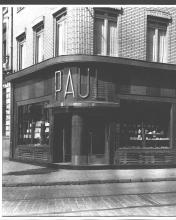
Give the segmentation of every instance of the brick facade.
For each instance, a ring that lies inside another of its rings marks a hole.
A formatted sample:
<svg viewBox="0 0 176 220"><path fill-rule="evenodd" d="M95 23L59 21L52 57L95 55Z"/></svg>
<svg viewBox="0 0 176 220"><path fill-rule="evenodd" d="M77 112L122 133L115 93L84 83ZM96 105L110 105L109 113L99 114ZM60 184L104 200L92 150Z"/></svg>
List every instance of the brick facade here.
<svg viewBox="0 0 176 220"><path fill-rule="evenodd" d="M82 7L84 8L75 8L68 10L68 32L67 39L68 47L67 53L70 54L93 54L93 22L94 12L92 8Z"/></svg>
<svg viewBox="0 0 176 220"><path fill-rule="evenodd" d="M175 64L176 62L176 53L175 55L176 47L176 8L154 8L150 7L146 8L141 7L141 8L134 7L132 8L128 7L123 9L123 13L120 24L120 56L123 57L135 59L146 60L146 39L147 17L148 11L153 11L157 16L157 13L160 13L161 18L162 17L161 13L166 14L167 14L171 17L171 21L169 22L168 29L168 37L169 35L168 44L168 63Z"/></svg>
<svg viewBox="0 0 176 220"><path fill-rule="evenodd" d="M2 19L3 24L3 28L2 33L3 33L2 37L3 45L2 61L3 79L7 76L7 75L11 73L12 69L11 50L12 49L11 44L11 35L12 15L12 11L10 7L4 7L2 11L3 17L3 21ZM2 133L4 136L9 137L10 135L10 100L11 86L10 82L6 83L3 83L3 89L2 87L3 95L2 93L3 101L3 109L2 113L3 117L3 123L2 121L3 126ZM4 54L4 50L5 48L5 52ZM5 46L4 44L5 42Z"/></svg>
<svg viewBox="0 0 176 220"><path fill-rule="evenodd" d="M171 18L168 29L169 34L168 47L168 63L176 64L176 8L171 8L131 7L126 7L117 10L121 11L118 16L119 55L120 57L136 59L142 60L146 60L146 39L147 17L148 10L169 14ZM14 48L13 52L14 66L14 70L17 71L17 48L16 37L26 30L26 40L27 52L26 67L33 65L33 33L32 24L34 20L41 16L44 16L44 60L54 57L54 30L53 13L60 10L62 8L40 7L26 7L18 13L15 7L14 12ZM94 12L93 8L87 7L68 7L66 16L67 22L67 36L66 34L67 49L66 54L88 54L92 55L94 46L93 44L94 32Z"/></svg>
<svg viewBox="0 0 176 220"><path fill-rule="evenodd" d="M119 53L121 57L136 59L145 60L146 48L146 35L145 33L146 31L145 8L124 8L123 11L120 22L120 29L119 33L120 41L120 49Z"/></svg>

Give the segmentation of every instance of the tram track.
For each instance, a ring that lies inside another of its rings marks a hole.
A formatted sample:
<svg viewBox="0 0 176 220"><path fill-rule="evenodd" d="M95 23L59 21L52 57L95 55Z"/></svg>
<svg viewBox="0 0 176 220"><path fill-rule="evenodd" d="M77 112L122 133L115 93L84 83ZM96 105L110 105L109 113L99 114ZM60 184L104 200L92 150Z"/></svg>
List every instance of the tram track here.
<svg viewBox="0 0 176 220"><path fill-rule="evenodd" d="M146 216L168 215L168 213L172 216L176 215L176 188L175 183L166 182L164 183L160 183L120 184L105 184L81 186L69 186L31 187L3 188L2 199L3 215L6 216L97 216L107 216L105 215L118 216L134 215L138 216L142 214Z"/></svg>
<svg viewBox="0 0 176 220"><path fill-rule="evenodd" d="M91 197L89 198L96 197L112 197L125 196L129 195L127 196L132 196L136 195L144 199L145 197L145 195L152 195L169 194L176 194L176 191L171 191L173 192L164 192L148 193L129 193L115 194L111 195L113 194L99 195L88 195L72 196L65 196L61 197L47 198L47 200L58 199L63 199L70 198L74 199L79 198L87 198ZM31 198L22 198L24 199L18 198L19 199L15 198L17 199L13 199L13 201L17 201L24 200L22 201L31 200ZM11 201L11 199L3 199L2 197L2 201ZM39 198L36 200L46 200L46 198ZM150 200L149 198L148 200ZM175 196L176 198L176 195Z"/></svg>
<svg viewBox="0 0 176 220"><path fill-rule="evenodd" d="M135 206L119 207L110 208L102 209L92 209L76 210L72 211L58 212L52 212L40 213L40 215L41 216L48 216L57 215L61 216L67 214L67 215L71 214L82 213L87 212L85 213L92 212L100 212L116 210L117 212L117 210L121 210L124 209L122 210L128 209L149 208L153 207L156 208L166 207L167 205L167 207L171 206L169 207L175 206L176 208L176 203L174 204L160 204L156 205L150 204L152 205ZM30 214L30 216L38 216L39 214L39 213L34 213Z"/></svg>

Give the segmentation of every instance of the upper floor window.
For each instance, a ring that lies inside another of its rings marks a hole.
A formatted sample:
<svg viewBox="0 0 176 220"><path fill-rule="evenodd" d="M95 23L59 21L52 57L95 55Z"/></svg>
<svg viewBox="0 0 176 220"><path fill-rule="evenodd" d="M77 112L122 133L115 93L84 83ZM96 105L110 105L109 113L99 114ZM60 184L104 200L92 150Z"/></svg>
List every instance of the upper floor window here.
<svg viewBox="0 0 176 220"><path fill-rule="evenodd" d="M3 40L3 51L2 49L3 55L3 63L7 62L6 61L6 54L7 56L6 51L7 53L6 48L6 40Z"/></svg>
<svg viewBox="0 0 176 220"><path fill-rule="evenodd" d="M18 69L20 70L24 68L25 68L26 51L26 34L24 33L22 34L18 37L17 38L17 45L18 49L17 52L18 54L17 53L18 61Z"/></svg>
<svg viewBox="0 0 176 220"><path fill-rule="evenodd" d="M104 55L117 56L118 54L118 45L117 26L117 12L115 11L111 12L107 11L107 12L100 9L101 10L95 10L95 32L94 39L95 45L94 50L95 48L95 54Z"/></svg>
<svg viewBox="0 0 176 220"><path fill-rule="evenodd" d="M39 62L43 61L44 57L44 50L43 52L44 48L43 46L44 42L44 24L42 21L41 23L35 26L34 29L34 53L35 63L39 63Z"/></svg>
<svg viewBox="0 0 176 220"><path fill-rule="evenodd" d="M168 47L167 42L167 22L165 21L153 19L148 19L147 28L147 60L150 61L156 62L160 62L162 63L167 62L167 51Z"/></svg>
<svg viewBox="0 0 176 220"><path fill-rule="evenodd" d="M67 28L66 15L66 11L64 10L55 17L56 21L56 26L55 43L55 54L56 56L63 55L66 53L66 36Z"/></svg>

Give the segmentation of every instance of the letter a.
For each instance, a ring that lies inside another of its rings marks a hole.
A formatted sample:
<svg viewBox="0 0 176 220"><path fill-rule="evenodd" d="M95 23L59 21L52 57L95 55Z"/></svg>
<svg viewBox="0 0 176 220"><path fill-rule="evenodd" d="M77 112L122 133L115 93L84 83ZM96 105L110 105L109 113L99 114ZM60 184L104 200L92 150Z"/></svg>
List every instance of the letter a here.
<svg viewBox="0 0 176 220"><path fill-rule="evenodd" d="M67 79L65 91L64 98L69 94L73 94L73 97L75 97L74 89L73 84L72 77L70 69L69 70L69 71ZM69 83L71 87L71 91L68 91L69 85Z"/></svg>

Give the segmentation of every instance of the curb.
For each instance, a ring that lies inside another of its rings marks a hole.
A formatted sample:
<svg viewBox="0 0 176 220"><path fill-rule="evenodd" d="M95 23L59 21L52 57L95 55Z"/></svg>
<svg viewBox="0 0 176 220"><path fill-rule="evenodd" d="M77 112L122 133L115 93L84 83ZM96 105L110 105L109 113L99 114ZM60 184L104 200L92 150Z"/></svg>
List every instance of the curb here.
<svg viewBox="0 0 176 220"><path fill-rule="evenodd" d="M2 187L19 187L36 186L49 186L66 185L79 185L96 184L100 184L117 183L126 183L143 182L152 182L169 181L176 181L176 177L171 177L169 178L157 178L153 179L151 178L147 178L129 179L121 179L103 180L93 180L73 181L69 181L51 182L44 183L39 182L35 183L2 183Z"/></svg>
<svg viewBox="0 0 176 220"><path fill-rule="evenodd" d="M62 164L45 162L41 161L37 161L25 160L14 158L9 158L9 161L14 162L19 162L21 163L33 165L40 166L48 168L59 169L76 170L98 170L107 169L105 170L114 169L140 169L138 170L145 169L165 169L176 168L176 163L174 164L156 165L135 165L97 165L66 165Z"/></svg>

